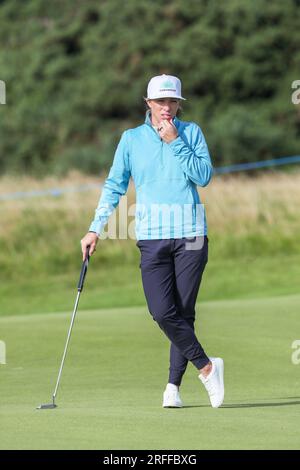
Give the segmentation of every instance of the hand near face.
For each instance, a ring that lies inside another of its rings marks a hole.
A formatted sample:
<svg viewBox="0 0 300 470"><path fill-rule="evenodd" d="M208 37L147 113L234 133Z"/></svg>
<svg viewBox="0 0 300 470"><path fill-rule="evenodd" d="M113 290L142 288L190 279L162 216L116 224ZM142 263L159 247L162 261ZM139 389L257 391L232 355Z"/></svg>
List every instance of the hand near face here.
<svg viewBox="0 0 300 470"><path fill-rule="evenodd" d="M176 139L178 135L177 129L175 125L173 123L171 119L169 120L163 119L160 123L158 130L160 137L167 143L169 143Z"/></svg>

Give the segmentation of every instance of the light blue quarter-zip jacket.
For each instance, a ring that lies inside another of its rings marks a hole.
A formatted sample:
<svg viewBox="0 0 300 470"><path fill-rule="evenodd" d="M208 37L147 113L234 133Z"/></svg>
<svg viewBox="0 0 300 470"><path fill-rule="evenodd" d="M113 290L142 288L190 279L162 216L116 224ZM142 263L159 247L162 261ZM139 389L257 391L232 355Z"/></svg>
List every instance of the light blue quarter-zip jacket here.
<svg viewBox="0 0 300 470"><path fill-rule="evenodd" d="M127 130L123 133L115 153L113 163L103 188L94 219L90 226L89 230L101 235L110 215L119 204L120 197L126 193L131 176L136 190L135 231L137 240L148 239L161 239L178 238L199 236L207 234L207 226L204 207L201 203L196 186L206 186L211 179L213 170L207 145L203 134L199 126L195 123L182 121L175 117L173 122L178 132L178 137L168 144L161 139L156 129L152 125L149 110L146 115L145 123L135 128Z"/></svg>

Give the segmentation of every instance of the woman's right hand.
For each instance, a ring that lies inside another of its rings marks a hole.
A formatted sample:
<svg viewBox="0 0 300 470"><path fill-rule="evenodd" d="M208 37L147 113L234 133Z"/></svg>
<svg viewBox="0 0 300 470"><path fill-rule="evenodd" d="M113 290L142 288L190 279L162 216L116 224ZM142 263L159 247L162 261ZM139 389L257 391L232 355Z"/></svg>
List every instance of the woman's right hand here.
<svg viewBox="0 0 300 470"><path fill-rule="evenodd" d="M89 232L82 238L81 242L81 246L83 258L83 262L85 260L86 252L87 247L90 246L89 251L89 255L91 256L96 249L96 246L98 242L99 238L96 232Z"/></svg>

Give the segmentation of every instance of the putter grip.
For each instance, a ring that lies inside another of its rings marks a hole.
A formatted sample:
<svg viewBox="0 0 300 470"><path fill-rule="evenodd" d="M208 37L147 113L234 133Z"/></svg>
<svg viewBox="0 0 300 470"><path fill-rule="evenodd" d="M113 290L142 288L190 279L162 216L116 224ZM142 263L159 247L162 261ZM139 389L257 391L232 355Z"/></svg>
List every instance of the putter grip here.
<svg viewBox="0 0 300 470"><path fill-rule="evenodd" d="M80 293L82 291L85 278L88 266L90 255L89 257L89 252L90 246L87 246L86 251L85 260L83 261L81 271L77 289Z"/></svg>

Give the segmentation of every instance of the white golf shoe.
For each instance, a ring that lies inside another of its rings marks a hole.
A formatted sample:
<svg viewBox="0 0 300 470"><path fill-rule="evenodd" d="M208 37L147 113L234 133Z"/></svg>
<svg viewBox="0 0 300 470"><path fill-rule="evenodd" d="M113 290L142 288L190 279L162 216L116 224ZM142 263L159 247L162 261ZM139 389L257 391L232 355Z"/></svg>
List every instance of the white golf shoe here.
<svg viewBox="0 0 300 470"><path fill-rule="evenodd" d="M210 358L212 365L212 369L209 375L205 377L200 373L199 378L202 382L206 389L208 393L212 408L217 408L221 406L223 402L224 398L224 363L223 359L219 358Z"/></svg>
<svg viewBox="0 0 300 470"><path fill-rule="evenodd" d="M179 408L183 407L183 404L180 397L178 388L176 385L168 383L167 385L163 395L163 405L161 405L165 408Z"/></svg>

